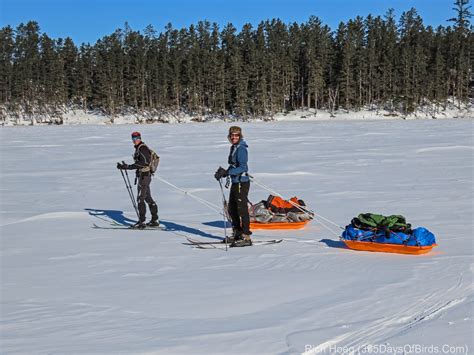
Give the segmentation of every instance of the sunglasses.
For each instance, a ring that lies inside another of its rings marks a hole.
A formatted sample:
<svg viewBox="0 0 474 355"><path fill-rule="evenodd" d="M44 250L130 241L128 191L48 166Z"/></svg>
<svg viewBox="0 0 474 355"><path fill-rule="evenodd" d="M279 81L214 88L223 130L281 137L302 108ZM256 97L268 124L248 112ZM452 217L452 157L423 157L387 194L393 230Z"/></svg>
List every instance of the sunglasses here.
<svg viewBox="0 0 474 355"><path fill-rule="evenodd" d="M134 141L139 140L142 138L140 137L132 137L133 142Z"/></svg>
<svg viewBox="0 0 474 355"><path fill-rule="evenodd" d="M236 133L233 133L229 135L232 137L240 137L240 134Z"/></svg>

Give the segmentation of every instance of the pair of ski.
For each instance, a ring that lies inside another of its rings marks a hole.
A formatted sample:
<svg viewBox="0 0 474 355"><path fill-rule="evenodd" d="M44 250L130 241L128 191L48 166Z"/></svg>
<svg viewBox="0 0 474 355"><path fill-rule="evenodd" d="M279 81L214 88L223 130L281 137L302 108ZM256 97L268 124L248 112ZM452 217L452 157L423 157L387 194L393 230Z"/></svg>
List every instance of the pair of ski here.
<svg viewBox="0 0 474 355"><path fill-rule="evenodd" d="M94 223L93 226L94 229L121 230L144 231L154 231L158 230L167 231L166 227L164 225L156 226L152 227L148 226L143 229L132 228L132 226L116 223L118 222L114 222L107 226L100 226ZM184 244L192 245L197 248L202 249L225 249L226 245L222 240L216 241L202 241L191 238L183 234L179 233L179 235L184 236L188 242ZM277 244L281 243L284 239L271 239L267 240L262 240L252 241L252 246L266 245ZM229 243L228 247L233 247Z"/></svg>
<svg viewBox="0 0 474 355"><path fill-rule="evenodd" d="M197 248L202 249L226 249L226 245L222 240L218 241L200 241L187 237L186 238L190 245L192 245ZM252 246L268 245L281 243L284 239L272 239L270 240L264 240L252 241ZM240 246L233 246L232 244L228 244L228 247L232 248Z"/></svg>
<svg viewBox="0 0 474 355"><path fill-rule="evenodd" d="M266 240L252 241L252 245L237 245L224 243L222 240L218 242L198 241L188 237L185 238L194 246L201 249L223 249L227 251L227 248L242 247L260 245L266 245L282 243L283 239L277 240L276 239L270 240ZM222 177L218 179L218 181L222 196L223 210L222 214L223 218L224 228L224 240L227 239L226 224L232 220L229 214L229 207L225 195L222 183ZM226 189L228 186L226 183Z"/></svg>
<svg viewBox="0 0 474 355"><path fill-rule="evenodd" d="M156 226L145 226L147 227L141 229L139 228L135 228L134 229L132 225L130 225L121 224L114 222L109 225L111 226L100 226L94 223L93 226L94 229L99 229L120 230L128 230L143 231L162 230L166 230L166 227L162 225Z"/></svg>

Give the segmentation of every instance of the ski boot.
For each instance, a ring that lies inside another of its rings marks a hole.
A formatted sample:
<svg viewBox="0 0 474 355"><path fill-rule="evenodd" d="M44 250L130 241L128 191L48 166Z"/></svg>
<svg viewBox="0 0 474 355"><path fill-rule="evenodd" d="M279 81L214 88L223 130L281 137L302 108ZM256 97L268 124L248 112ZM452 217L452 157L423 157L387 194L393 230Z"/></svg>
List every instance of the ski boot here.
<svg viewBox="0 0 474 355"><path fill-rule="evenodd" d="M159 220L157 219L153 219L151 220L147 223L146 224L147 227L159 227Z"/></svg>
<svg viewBox="0 0 474 355"><path fill-rule="evenodd" d="M242 239L236 240L231 244L231 247L239 247L252 246L252 241L249 235L242 234Z"/></svg>
<svg viewBox="0 0 474 355"><path fill-rule="evenodd" d="M234 242L242 239L242 232L235 229L233 229L232 235L226 237L226 239L223 240L222 243L233 244ZM227 239L227 242L226 240Z"/></svg>
<svg viewBox="0 0 474 355"><path fill-rule="evenodd" d="M140 229L138 230L144 229L146 228L146 224L143 222L140 221L136 223L129 228L134 229Z"/></svg>

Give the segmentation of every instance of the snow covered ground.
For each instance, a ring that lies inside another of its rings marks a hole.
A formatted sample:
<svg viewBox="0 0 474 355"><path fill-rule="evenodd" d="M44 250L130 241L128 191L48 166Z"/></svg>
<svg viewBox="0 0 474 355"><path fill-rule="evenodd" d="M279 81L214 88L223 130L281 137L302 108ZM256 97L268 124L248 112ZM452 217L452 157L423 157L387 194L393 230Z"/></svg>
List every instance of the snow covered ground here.
<svg viewBox="0 0 474 355"><path fill-rule="evenodd" d="M168 231L94 230L93 223L106 227L111 219L121 222L135 217L116 162L131 161L130 131L141 130L144 140L161 155L160 176L219 206L220 192L212 173L226 162L228 150L226 135L229 124L219 123L175 125L2 127L1 131L1 192L1 318L0 349L3 354L67 353L216 354L340 354L344 353L425 354L438 353L473 354L473 223L473 120L386 120L382 121L294 122L254 123L242 124L250 152L250 168L255 177L288 197L297 195L322 215L343 226L359 213L404 214L414 226L423 226L435 233L439 246L428 255L416 256L359 252L345 249L336 236L314 222L302 231L255 231L253 239L284 238L282 244L224 250L200 250L186 244L183 234L202 241L223 237L222 216L155 179L151 191L159 203L161 219ZM267 198L268 193L252 184L250 198L254 202Z"/></svg>

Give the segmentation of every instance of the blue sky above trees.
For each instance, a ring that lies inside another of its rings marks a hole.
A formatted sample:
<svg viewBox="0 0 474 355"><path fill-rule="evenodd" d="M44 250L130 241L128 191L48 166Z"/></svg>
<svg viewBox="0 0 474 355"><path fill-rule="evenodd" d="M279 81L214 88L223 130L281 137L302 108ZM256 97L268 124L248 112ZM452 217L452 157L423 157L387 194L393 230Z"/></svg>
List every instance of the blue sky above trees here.
<svg viewBox="0 0 474 355"><path fill-rule="evenodd" d="M249 23L255 25L266 19L279 18L286 22L306 22L310 15L315 15L334 30L340 21L346 21L357 16L382 15L390 8L394 8L398 17L405 11L412 7L416 8L426 24L434 26L449 24L445 21L454 15L452 0L275 0L109 0L0 0L0 19L1 27L8 25L15 27L30 20L38 21L42 31L54 38L70 36L76 43L88 42L93 43L98 39L113 32L116 28L123 28L126 21L135 30L142 30L150 23L160 33L169 21L177 28L186 27L201 20L216 22L222 26L231 21L239 31L244 23Z"/></svg>

